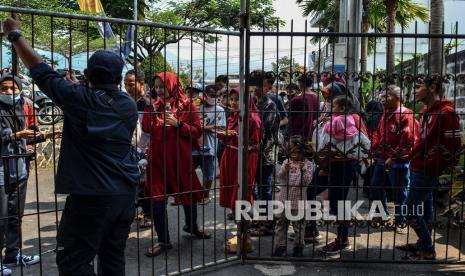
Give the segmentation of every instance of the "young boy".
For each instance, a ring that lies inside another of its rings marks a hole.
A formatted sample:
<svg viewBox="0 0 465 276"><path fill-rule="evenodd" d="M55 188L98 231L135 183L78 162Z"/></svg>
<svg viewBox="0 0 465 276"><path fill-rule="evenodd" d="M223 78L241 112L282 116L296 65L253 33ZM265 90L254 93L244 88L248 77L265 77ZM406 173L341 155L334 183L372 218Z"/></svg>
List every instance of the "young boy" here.
<svg viewBox="0 0 465 276"><path fill-rule="evenodd" d="M31 256L20 254L21 219L23 215L26 196L26 189L28 174L27 144L38 142L39 139L45 139L44 135L36 130L26 128L28 115L24 109L24 100L21 95L22 83L18 77L10 75L5 75L0 78L0 125L1 147L2 157L0 162L0 253L6 245L5 256L2 263L7 266L26 265L38 264L40 256ZM2 267L0 269L4 275L8 275L8 271ZM16 154L17 157L8 157Z"/></svg>
<svg viewBox="0 0 465 276"><path fill-rule="evenodd" d="M205 88L203 100L203 104L201 105L199 110L201 117L201 121L203 133L201 146L199 151L193 153L196 167L200 166L203 174L203 187L205 190L204 198L200 204L206 204L210 202L209 192L215 175L215 159L218 145L218 141L214 130L219 127L222 128L226 127L225 110L217 104L218 89L215 85L210 85Z"/></svg>
<svg viewBox="0 0 465 276"><path fill-rule="evenodd" d="M444 89L441 78L433 76L418 81L415 87L415 94L416 100L421 102L426 106L420 118L420 137L416 140L412 150L410 190L406 200L408 208L408 218L411 226L419 238L416 244L407 244L396 248L409 251L408 257L413 260L434 260L436 256L433 239L432 240L434 217L434 210L433 193L437 188L439 175L457 164L461 141L461 135L459 119L453 103L443 97ZM420 207L423 211L417 211Z"/></svg>

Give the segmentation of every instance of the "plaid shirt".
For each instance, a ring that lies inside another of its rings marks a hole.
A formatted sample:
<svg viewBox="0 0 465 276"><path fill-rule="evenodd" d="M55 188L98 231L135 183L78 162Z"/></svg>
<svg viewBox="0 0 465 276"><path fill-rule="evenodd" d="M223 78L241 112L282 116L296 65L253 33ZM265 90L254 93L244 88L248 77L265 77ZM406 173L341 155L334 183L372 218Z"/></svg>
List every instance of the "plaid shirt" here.
<svg viewBox="0 0 465 276"><path fill-rule="evenodd" d="M281 188L279 193L276 196L276 200L283 202L287 201L291 201L291 209L298 209L298 201L302 200L306 200L306 190L307 186L311 183L313 175L314 168L312 162L306 159L305 160L301 169L302 162L297 162L287 159L283 163L278 174L278 178L280 181ZM289 170L287 173L285 168L288 163L289 165Z"/></svg>

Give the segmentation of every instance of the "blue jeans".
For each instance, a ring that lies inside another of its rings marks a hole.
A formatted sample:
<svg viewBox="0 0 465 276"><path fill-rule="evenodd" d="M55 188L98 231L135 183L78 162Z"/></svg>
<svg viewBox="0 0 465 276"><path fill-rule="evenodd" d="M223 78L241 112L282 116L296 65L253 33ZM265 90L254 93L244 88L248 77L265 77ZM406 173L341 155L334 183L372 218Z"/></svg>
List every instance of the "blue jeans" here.
<svg viewBox="0 0 465 276"><path fill-rule="evenodd" d="M274 165L263 165L257 167L256 179L256 183L254 191L254 199L257 200L272 200L272 180L274 168Z"/></svg>
<svg viewBox="0 0 465 276"><path fill-rule="evenodd" d="M371 184L371 194L370 196L371 200L380 200L387 215L388 215L386 189L387 187L392 188L392 199L395 204L395 219L396 223L401 224L405 223L406 219L402 214L402 207L405 203L408 195L409 183L409 168L405 167L391 168L387 174L387 180L385 176L385 169L383 161L378 161L374 169Z"/></svg>
<svg viewBox="0 0 465 276"><path fill-rule="evenodd" d="M438 178L425 175L424 173L417 172L413 172L411 185L407 200L409 223L416 233L419 239L419 243L423 251L430 252L434 250L434 247L432 239L432 233L434 218L433 193L438 183Z"/></svg>

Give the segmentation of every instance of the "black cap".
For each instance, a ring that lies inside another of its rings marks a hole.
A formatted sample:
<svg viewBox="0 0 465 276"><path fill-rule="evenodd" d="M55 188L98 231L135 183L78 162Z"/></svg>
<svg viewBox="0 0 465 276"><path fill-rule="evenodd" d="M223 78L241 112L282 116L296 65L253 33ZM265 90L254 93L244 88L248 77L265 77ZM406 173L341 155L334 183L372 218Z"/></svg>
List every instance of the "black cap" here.
<svg viewBox="0 0 465 276"><path fill-rule="evenodd" d="M124 66L124 62L120 56L114 52L107 50L99 50L94 53L88 60L88 66L87 70L92 74L92 70L93 71L97 69L103 70L110 74L115 80L122 75L122 71Z"/></svg>

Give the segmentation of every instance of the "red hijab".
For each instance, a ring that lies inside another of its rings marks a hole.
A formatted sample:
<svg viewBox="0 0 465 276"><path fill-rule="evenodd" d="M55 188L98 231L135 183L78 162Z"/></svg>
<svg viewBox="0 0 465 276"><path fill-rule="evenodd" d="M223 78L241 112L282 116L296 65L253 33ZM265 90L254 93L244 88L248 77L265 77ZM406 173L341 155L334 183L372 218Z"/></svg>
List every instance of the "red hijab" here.
<svg viewBox="0 0 465 276"><path fill-rule="evenodd" d="M249 102L249 127L255 127L260 129L262 124L256 107L252 99L252 97ZM239 115L240 111L234 111L236 112L231 112L228 118L228 120L227 125L229 129L235 129L238 127ZM239 88L234 88L230 90L229 95L235 94L240 95L240 91Z"/></svg>
<svg viewBox="0 0 465 276"><path fill-rule="evenodd" d="M189 100L182 89L182 87L177 76L173 73L169 72L163 72L154 75L152 82L152 87L154 87L155 81L156 79L160 79L164 84L164 86L169 95L164 99L159 98L155 101L154 105L155 111L159 112L163 112L167 104L170 104L172 112L181 111L185 109L189 104Z"/></svg>

